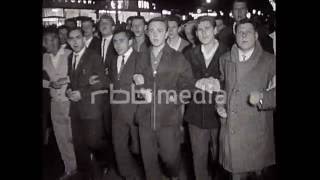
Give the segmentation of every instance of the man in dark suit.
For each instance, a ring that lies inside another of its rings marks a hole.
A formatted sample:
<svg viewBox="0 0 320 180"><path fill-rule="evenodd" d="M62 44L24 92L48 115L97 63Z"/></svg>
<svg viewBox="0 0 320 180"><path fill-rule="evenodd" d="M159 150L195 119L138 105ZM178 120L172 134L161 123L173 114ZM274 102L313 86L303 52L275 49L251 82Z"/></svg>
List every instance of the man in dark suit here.
<svg viewBox="0 0 320 180"><path fill-rule="evenodd" d="M112 83L111 94L112 120L112 134L113 144L117 165L121 176L127 179L138 179L142 177L142 172L135 158L133 157L129 147L129 143L136 143L135 145L139 144L132 141L137 141L137 128L134 124L134 116L136 109L136 104L131 101L131 95L131 90L133 90L133 76L135 72L135 67L136 63L139 59L139 53L132 49L133 34L130 30L118 29L113 33L113 44L118 56L111 60L111 65L109 73L109 76ZM130 95L123 94L122 91L130 92ZM121 101L127 101L123 103L118 103ZM132 137L132 131L134 132Z"/></svg>
<svg viewBox="0 0 320 180"><path fill-rule="evenodd" d="M85 48L85 39L82 31L80 28L76 28L69 31L68 36L68 42L73 50L73 53L69 55L68 74L70 78L70 82L68 86L67 95L71 101L70 111L72 131L73 140L77 162L78 171L79 171L83 179L87 180L94 177L99 178L99 172L93 167L96 167L95 159L94 155L96 150L98 150L102 145L103 128L102 117L102 100L101 95L95 95L97 91L102 90L106 85L106 79L104 73L103 65L99 55L94 51ZM89 85L89 78L94 75L99 77L100 82L93 85Z"/></svg>
<svg viewBox="0 0 320 180"><path fill-rule="evenodd" d="M134 33L135 37L133 41L133 43L132 48L138 52L144 51L145 50L150 46L150 42L148 38L145 33L146 27L146 22L144 17L142 16L134 16L132 17L131 18L131 31Z"/></svg>
<svg viewBox="0 0 320 180"><path fill-rule="evenodd" d="M209 149L210 149L213 155L213 159L217 162L217 153L219 122L220 124L219 117L215 109L215 94L210 94L206 92L203 94L194 94L195 97L199 102L204 99L206 101L200 104L195 101L191 101L186 111L184 119L188 122L193 156L194 169L196 180L207 180L211 179L208 169ZM214 31L216 23L214 17L204 16L199 18L196 24L196 33L201 43L201 45L196 46L186 58L190 62L195 80L212 77L216 79L220 78L219 69L219 57L229 49L224 44L217 41L214 35Z"/></svg>
<svg viewBox="0 0 320 180"><path fill-rule="evenodd" d="M100 45L101 41L96 36L95 38L93 34L95 30L94 23L94 22L91 18L87 17L88 18L83 19L81 23L81 27L84 33L85 39L86 39L85 44L88 50L89 49L95 51L98 53L99 53Z"/></svg>
<svg viewBox="0 0 320 180"><path fill-rule="evenodd" d="M112 35L115 25L115 23L112 17L108 15L105 14L100 17L99 23L98 21L99 30L102 36L99 45L99 52L102 58L105 70L105 75L108 76L110 68L110 63L113 58L117 57L117 54L112 43L112 39L113 35ZM111 134L111 111L110 100L110 96L106 94L104 97L104 104L103 119L106 137L107 139L110 143L112 135Z"/></svg>

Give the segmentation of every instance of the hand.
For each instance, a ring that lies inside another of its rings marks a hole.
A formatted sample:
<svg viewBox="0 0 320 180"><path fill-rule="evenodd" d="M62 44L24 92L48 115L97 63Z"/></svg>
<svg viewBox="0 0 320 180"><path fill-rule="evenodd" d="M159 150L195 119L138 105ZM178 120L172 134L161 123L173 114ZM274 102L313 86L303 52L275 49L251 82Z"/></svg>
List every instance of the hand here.
<svg viewBox="0 0 320 180"><path fill-rule="evenodd" d="M70 99L75 102L78 102L81 98L81 96L80 91L72 91L71 94Z"/></svg>
<svg viewBox="0 0 320 180"><path fill-rule="evenodd" d="M72 90L71 89L67 89L66 91L66 95L70 100Z"/></svg>
<svg viewBox="0 0 320 180"><path fill-rule="evenodd" d="M195 86L200 89L203 90L205 90L205 83L206 79L205 78L201 78L203 79L199 79L196 83Z"/></svg>
<svg viewBox="0 0 320 180"><path fill-rule="evenodd" d="M144 78L142 74L134 74L133 76L133 80L136 85L143 85L144 83Z"/></svg>
<svg viewBox="0 0 320 180"><path fill-rule="evenodd" d="M220 84L219 80L212 77L208 78L205 82L206 84L205 88L206 86L206 91L208 91L210 93L215 92L219 92L220 90Z"/></svg>
<svg viewBox="0 0 320 180"><path fill-rule="evenodd" d="M140 91L141 93L144 97L147 102L147 103L151 103L152 99L152 90L150 89L141 89Z"/></svg>
<svg viewBox="0 0 320 180"><path fill-rule="evenodd" d="M109 73L109 72L108 68L105 68L105 75L108 75Z"/></svg>
<svg viewBox="0 0 320 180"><path fill-rule="evenodd" d="M90 77L89 80L89 84L92 85L96 84L100 82L100 80L97 80L98 76L96 75L94 75Z"/></svg>
<svg viewBox="0 0 320 180"><path fill-rule="evenodd" d="M63 85L64 85L70 82L70 81L69 77L65 77L63 78L59 78L57 81L58 84Z"/></svg>
<svg viewBox="0 0 320 180"><path fill-rule="evenodd" d="M61 89L62 87L63 86L56 81L50 81L49 87L56 89Z"/></svg>
<svg viewBox="0 0 320 180"><path fill-rule="evenodd" d="M227 117L227 113L225 108L222 106L217 106L216 110L217 110L218 115L223 118L226 118Z"/></svg>
<svg viewBox="0 0 320 180"><path fill-rule="evenodd" d="M250 93L249 97L249 101L251 105L257 105L259 103L260 99L264 98L263 97L263 94L257 91L254 91Z"/></svg>

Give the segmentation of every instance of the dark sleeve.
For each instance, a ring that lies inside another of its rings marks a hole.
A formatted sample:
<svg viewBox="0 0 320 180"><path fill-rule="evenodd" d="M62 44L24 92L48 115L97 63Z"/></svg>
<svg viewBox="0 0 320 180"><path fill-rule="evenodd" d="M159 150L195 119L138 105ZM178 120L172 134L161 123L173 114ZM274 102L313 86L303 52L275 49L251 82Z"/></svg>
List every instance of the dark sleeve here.
<svg viewBox="0 0 320 180"><path fill-rule="evenodd" d="M108 85L109 85L108 78L105 76L103 62L102 64L101 57L97 55L94 55L90 60L92 64L91 68L91 74L88 76L90 77L94 75L97 75L100 82L93 85L89 85L89 78L88 81L88 85L81 88L80 91L81 95L83 96L87 96L91 95L92 92L101 90L105 90Z"/></svg>

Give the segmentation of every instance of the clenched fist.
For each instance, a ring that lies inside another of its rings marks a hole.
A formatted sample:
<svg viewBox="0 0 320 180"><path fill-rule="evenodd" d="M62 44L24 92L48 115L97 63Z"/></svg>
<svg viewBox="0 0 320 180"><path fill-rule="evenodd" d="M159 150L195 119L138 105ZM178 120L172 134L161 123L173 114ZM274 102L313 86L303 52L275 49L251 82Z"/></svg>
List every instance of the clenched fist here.
<svg viewBox="0 0 320 180"><path fill-rule="evenodd" d="M257 91L254 91L250 93L249 98L249 103L252 105L257 105L259 102L263 97L263 93L261 93Z"/></svg>
<svg viewBox="0 0 320 180"><path fill-rule="evenodd" d="M133 77L133 80L136 85L143 85L144 83L144 79L143 75L139 74L135 74Z"/></svg>

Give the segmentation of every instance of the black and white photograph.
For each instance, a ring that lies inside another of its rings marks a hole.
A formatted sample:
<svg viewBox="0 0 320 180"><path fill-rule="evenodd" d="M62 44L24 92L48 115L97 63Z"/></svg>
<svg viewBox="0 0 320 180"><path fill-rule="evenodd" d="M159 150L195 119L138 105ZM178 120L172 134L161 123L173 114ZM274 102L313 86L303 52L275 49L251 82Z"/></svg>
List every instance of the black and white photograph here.
<svg viewBox="0 0 320 180"><path fill-rule="evenodd" d="M279 180L279 119L277 114L276 85L276 0L42 0L42 46L40 50L42 66L41 126L42 180Z"/></svg>

